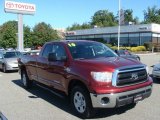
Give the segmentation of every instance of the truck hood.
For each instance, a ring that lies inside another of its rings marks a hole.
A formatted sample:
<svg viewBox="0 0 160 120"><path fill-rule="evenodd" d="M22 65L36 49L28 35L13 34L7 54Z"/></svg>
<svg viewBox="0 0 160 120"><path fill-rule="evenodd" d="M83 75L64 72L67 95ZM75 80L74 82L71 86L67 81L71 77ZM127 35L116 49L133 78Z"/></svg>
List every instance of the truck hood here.
<svg viewBox="0 0 160 120"><path fill-rule="evenodd" d="M142 65L142 63L136 60L128 58L116 57L108 57L106 58L102 57L104 58L88 59L75 60L76 64L80 65L82 67L86 67L84 68L88 67L95 70L100 71L106 70L109 71L113 71L117 68L127 66L138 65Z"/></svg>

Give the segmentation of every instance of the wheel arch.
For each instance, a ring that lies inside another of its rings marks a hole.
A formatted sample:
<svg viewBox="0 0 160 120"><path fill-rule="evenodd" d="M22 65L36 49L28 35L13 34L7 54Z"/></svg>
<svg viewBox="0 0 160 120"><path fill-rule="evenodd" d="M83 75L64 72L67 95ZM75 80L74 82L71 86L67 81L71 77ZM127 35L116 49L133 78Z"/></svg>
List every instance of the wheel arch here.
<svg viewBox="0 0 160 120"><path fill-rule="evenodd" d="M89 92L89 90L86 84L83 82L77 79L74 79L70 81L68 85L68 95L70 95L71 91L74 86L80 86Z"/></svg>

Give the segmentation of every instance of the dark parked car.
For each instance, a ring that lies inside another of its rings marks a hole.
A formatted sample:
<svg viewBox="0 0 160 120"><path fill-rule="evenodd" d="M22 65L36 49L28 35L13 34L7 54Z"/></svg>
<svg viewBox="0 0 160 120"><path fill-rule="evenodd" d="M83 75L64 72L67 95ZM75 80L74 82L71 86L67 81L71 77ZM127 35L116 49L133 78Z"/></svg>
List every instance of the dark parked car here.
<svg viewBox="0 0 160 120"><path fill-rule="evenodd" d="M115 50L116 53L120 56L124 58L130 58L135 59L139 61L140 61L140 57L138 55L134 54L127 50Z"/></svg>

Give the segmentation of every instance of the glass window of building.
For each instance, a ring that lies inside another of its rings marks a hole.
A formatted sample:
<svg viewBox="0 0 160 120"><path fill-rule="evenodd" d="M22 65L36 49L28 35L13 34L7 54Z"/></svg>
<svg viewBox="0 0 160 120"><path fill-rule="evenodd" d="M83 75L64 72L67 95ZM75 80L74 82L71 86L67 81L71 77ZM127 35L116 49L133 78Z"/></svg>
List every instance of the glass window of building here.
<svg viewBox="0 0 160 120"><path fill-rule="evenodd" d="M150 33L140 33L140 45L144 45L144 43L148 43L151 42L152 38L151 40L152 36L152 34Z"/></svg>
<svg viewBox="0 0 160 120"><path fill-rule="evenodd" d="M110 43L110 35L106 35L104 34L103 36L103 40L107 42L108 43Z"/></svg>
<svg viewBox="0 0 160 120"><path fill-rule="evenodd" d="M129 36L129 46L139 46L140 44L139 33L130 33Z"/></svg>
<svg viewBox="0 0 160 120"><path fill-rule="evenodd" d="M114 46L118 45L118 34L111 34L110 43L110 44Z"/></svg>
<svg viewBox="0 0 160 120"><path fill-rule="evenodd" d="M120 45L122 46L126 46L124 47L129 46L129 43L128 34L120 34Z"/></svg>

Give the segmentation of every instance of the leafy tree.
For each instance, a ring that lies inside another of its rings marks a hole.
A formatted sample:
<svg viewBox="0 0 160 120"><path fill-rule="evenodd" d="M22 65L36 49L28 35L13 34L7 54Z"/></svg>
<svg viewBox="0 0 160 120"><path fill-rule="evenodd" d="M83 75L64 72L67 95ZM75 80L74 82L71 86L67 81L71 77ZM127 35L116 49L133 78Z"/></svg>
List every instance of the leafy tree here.
<svg viewBox="0 0 160 120"><path fill-rule="evenodd" d="M18 30L17 22L15 21L9 21L5 23L1 26L0 32L1 36L0 34L1 38L0 36L1 40L0 41L2 47L6 48L13 47L11 48L16 48L17 46L17 34L16 34Z"/></svg>
<svg viewBox="0 0 160 120"><path fill-rule="evenodd" d="M83 23L81 27L83 28L81 29L90 29L91 27L90 23Z"/></svg>
<svg viewBox="0 0 160 120"><path fill-rule="evenodd" d="M107 10L100 10L96 12L91 19L91 25L96 26L105 27L109 26L113 26L117 25L117 23L115 17L112 12L110 12Z"/></svg>
<svg viewBox="0 0 160 120"><path fill-rule="evenodd" d="M34 26L32 36L32 43L35 47L37 45L42 45L46 42L53 40L55 40L59 39L59 37L56 30L52 29L51 25L47 24L43 22L40 23Z"/></svg>
<svg viewBox="0 0 160 120"><path fill-rule="evenodd" d="M133 10L131 9L125 9L127 10L122 10L124 15L124 23L123 24L127 23L132 22L135 24L139 24L139 18L137 17L134 18L133 15ZM118 22L118 16L116 17L117 19Z"/></svg>
<svg viewBox="0 0 160 120"><path fill-rule="evenodd" d="M137 17L136 16L133 20L134 23L136 24L140 24L139 18Z"/></svg>
<svg viewBox="0 0 160 120"><path fill-rule="evenodd" d="M131 9L126 9L128 10L124 10L124 18L125 22L133 22L133 10Z"/></svg>
<svg viewBox="0 0 160 120"><path fill-rule="evenodd" d="M30 27L28 26L24 26L24 47L32 47L32 32Z"/></svg>
<svg viewBox="0 0 160 120"><path fill-rule="evenodd" d="M71 30L77 30L82 29L81 25L76 23L75 22L72 26L67 28L67 30L73 31Z"/></svg>
<svg viewBox="0 0 160 120"><path fill-rule="evenodd" d="M72 26L67 28L67 30L71 31L74 30L87 29L91 28L91 27L90 23L84 23L81 25L76 23L75 22Z"/></svg>
<svg viewBox="0 0 160 120"><path fill-rule="evenodd" d="M147 10L144 11L144 19L143 23L156 23L160 24L160 9L156 9L158 8L155 6L151 7L148 7Z"/></svg>

